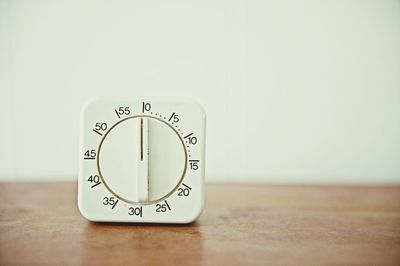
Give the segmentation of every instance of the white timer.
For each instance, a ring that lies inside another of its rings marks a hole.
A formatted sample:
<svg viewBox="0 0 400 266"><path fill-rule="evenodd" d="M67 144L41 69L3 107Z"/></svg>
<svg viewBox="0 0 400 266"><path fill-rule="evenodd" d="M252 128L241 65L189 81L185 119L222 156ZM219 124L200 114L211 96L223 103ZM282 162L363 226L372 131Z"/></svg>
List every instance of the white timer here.
<svg viewBox="0 0 400 266"><path fill-rule="evenodd" d="M195 221L202 211L204 203L204 170L205 148L205 113L202 107L194 101L159 98L144 98L142 99L124 99L120 100L102 99L94 100L85 105L81 113L78 195L78 207L83 216L92 221L107 222L167 223L189 223Z"/></svg>

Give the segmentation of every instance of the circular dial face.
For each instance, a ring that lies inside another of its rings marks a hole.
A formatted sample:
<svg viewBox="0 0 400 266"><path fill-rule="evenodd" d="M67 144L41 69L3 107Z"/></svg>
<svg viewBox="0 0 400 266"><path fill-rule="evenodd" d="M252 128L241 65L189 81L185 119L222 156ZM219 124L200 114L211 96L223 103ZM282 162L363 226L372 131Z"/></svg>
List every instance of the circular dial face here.
<svg viewBox="0 0 400 266"><path fill-rule="evenodd" d="M154 117L143 115L129 117L121 120L112 126L103 137L98 148L97 166L100 177L108 190L118 198L128 203L145 205L154 203L165 199L177 189L185 175L187 168L187 154L183 140L175 130L169 124L162 120Z"/></svg>

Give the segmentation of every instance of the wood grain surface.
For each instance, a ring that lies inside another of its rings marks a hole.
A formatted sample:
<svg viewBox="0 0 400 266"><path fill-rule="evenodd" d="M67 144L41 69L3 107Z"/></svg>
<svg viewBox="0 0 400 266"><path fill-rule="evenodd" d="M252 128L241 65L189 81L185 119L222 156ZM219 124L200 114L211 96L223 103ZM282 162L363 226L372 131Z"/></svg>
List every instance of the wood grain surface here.
<svg viewBox="0 0 400 266"><path fill-rule="evenodd" d="M161 225L92 223L85 220L80 214L76 205L76 183L0 183L0 265L186 265L400 265L400 187L320 187L249 185L207 185L206 207L198 222L188 225Z"/></svg>

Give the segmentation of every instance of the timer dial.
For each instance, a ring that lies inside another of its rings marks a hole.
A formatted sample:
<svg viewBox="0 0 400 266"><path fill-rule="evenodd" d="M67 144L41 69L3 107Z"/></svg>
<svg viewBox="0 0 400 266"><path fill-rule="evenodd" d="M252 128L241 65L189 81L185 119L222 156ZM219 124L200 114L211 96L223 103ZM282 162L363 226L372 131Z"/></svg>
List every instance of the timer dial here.
<svg viewBox="0 0 400 266"><path fill-rule="evenodd" d="M120 121L109 130L100 143L97 160L98 169L103 182L114 195L129 203L133 203L150 204L164 199L178 187L185 174L187 166L187 156L185 146L183 141L176 131L168 124L159 119L146 116L133 116Z"/></svg>

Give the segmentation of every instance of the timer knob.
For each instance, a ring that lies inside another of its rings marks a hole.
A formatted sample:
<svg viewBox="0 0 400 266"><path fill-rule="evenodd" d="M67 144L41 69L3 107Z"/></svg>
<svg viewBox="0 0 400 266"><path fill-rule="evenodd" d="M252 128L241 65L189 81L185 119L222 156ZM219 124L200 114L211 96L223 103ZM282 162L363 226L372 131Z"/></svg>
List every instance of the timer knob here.
<svg viewBox="0 0 400 266"><path fill-rule="evenodd" d="M156 118L142 115L144 116L134 116L123 119L117 123L105 134L100 143L98 152L97 163L98 171L103 182L110 192L119 198L127 202L140 204L144 205L153 203L164 199L174 192L181 182L187 170L187 154L183 140L172 126L161 120Z"/></svg>

